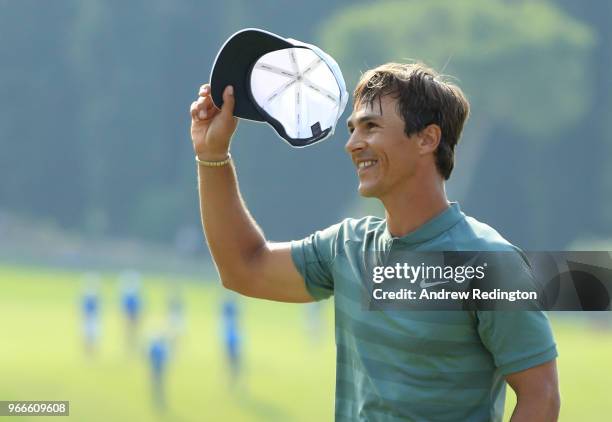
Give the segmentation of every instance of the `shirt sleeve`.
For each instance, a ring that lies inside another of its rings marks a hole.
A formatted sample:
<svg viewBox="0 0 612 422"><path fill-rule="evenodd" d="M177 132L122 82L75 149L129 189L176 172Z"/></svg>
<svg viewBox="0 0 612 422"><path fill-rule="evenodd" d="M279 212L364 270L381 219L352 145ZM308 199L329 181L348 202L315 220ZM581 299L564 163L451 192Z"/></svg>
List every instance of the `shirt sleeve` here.
<svg viewBox="0 0 612 422"><path fill-rule="evenodd" d="M481 311L477 313L479 334L483 343L493 356L494 362L503 375L521 371L547 362L556 358L558 355L549 321L545 313L541 311Z"/></svg>
<svg viewBox="0 0 612 422"><path fill-rule="evenodd" d="M318 301L329 297L333 294L334 288L334 283L332 271L332 264L336 255L336 245L341 224L337 224L326 229L317 232L301 240L292 241L291 246L291 250L293 261L298 271L302 276L305 281L306 288L313 298Z"/></svg>
<svg viewBox="0 0 612 422"><path fill-rule="evenodd" d="M477 311L478 331L483 343L493 356L494 362L503 375L521 371L547 362L556 358L558 355L550 323L547 316L543 311L535 310L518 310L510 311L499 310L497 311ZM498 281L502 284L523 290L533 290L534 284L533 274L527 261L520 252L503 257L503 270Z"/></svg>

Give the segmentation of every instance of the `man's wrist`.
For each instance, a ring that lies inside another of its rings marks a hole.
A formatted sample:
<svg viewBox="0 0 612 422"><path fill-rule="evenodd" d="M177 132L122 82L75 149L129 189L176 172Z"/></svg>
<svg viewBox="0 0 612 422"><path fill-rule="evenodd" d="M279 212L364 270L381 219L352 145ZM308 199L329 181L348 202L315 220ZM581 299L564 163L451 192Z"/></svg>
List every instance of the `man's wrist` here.
<svg viewBox="0 0 612 422"><path fill-rule="evenodd" d="M222 161L228 158L230 154L228 150L220 152L202 151L201 152L195 151L195 156L197 160L204 161Z"/></svg>
<svg viewBox="0 0 612 422"><path fill-rule="evenodd" d="M195 159L195 160L198 164L199 165L206 167L221 167L226 165L230 163L231 161L231 154L228 152L227 156L224 159L220 160L204 160L200 159L196 154Z"/></svg>

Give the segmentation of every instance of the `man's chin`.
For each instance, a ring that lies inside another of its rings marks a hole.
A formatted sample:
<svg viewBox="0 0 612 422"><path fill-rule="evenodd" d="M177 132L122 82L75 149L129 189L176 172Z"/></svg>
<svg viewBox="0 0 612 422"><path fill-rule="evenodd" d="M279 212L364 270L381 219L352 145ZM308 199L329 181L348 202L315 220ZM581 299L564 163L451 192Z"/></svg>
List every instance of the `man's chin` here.
<svg viewBox="0 0 612 422"><path fill-rule="evenodd" d="M361 184L360 184L358 188L359 195L365 198L372 198L377 197L375 188L372 186L365 186Z"/></svg>

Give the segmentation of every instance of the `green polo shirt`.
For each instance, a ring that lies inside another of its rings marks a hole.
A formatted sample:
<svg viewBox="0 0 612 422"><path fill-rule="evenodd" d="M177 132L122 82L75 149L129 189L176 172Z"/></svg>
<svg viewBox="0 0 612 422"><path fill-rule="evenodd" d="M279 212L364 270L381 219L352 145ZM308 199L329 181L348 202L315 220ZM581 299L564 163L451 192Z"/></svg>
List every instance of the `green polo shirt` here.
<svg viewBox="0 0 612 422"><path fill-rule="evenodd" d="M446 210L406 236L395 239L388 231L385 220L377 217L349 219L292 243L292 258L311 295L317 300L334 296L337 355L335 415L337 421L502 421L506 385L504 376L550 361L558 355L547 316L541 311L370 311L362 305L361 288L363 256L371 251L391 252L397 249L410 251L516 251L517 272L521 273L521 252L490 227L462 213L457 203L452 203Z"/></svg>

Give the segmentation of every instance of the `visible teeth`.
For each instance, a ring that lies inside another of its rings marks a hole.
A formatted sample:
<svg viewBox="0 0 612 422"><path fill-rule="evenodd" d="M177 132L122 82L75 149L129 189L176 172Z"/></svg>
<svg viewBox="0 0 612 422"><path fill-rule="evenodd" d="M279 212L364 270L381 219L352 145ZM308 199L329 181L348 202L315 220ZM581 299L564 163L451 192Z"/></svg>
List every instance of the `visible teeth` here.
<svg viewBox="0 0 612 422"><path fill-rule="evenodd" d="M375 161L372 160L368 161L364 161L359 163L358 166L359 169L363 168L368 167L375 164L377 162Z"/></svg>

